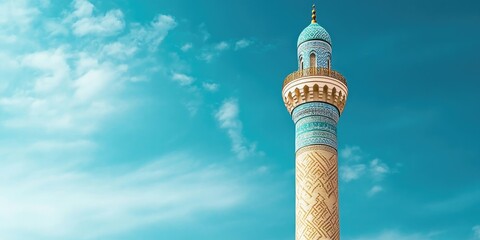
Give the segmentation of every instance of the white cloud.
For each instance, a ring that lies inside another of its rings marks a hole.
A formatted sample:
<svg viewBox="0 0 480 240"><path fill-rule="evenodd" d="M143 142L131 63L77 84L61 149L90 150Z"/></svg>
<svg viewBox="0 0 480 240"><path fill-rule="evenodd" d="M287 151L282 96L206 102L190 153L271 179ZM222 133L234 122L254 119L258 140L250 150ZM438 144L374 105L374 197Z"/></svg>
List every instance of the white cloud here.
<svg viewBox="0 0 480 240"><path fill-rule="evenodd" d="M214 49L218 51L222 51L227 50L230 46L227 42L223 41L215 45Z"/></svg>
<svg viewBox="0 0 480 240"><path fill-rule="evenodd" d="M251 45L253 42L249 40L245 39L240 39L242 40L238 40L235 44L235 50L237 50L245 48Z"/></svg>
<svg viewBox="0 0 480 240"><path fill-rule="evenodd" d="M0 129L10 134L1 138L0 153L0 239L20 240L25 232L29 235L22 239L91 239L144 226L196 218L197 214L234 208L243 204L254 186L248 183L243 175L222 164L209 165L200 163L207 161L196 155L186 153L175 153L141 164L132 160L136 165L121 165L119 159L97 158L97 151L108 152L101 142L95 141L106 121L119 118L116 114L125 113L130 104L135 104L124 98L124 89L129 87L129 79L148 79L149 75L143 71L154 67L159 68L160 57L149 52L141 56L150 61L148 66L134 55L143 48L154 51L176 24L174 17L159 14L150 24L128 24L132 31L122 31L125 24L121 10L100 11L88 1L75 1L70 13L62 13L60 17L70 16L58 25L48 22L27 34L8 33L0 25L0 39L17 44L14 50L6 48L0 55L0 59L11 59L0 66L0 75L4 77L0 83L0 110L1 114ZM242 137L237 105L236 114L227 114L229 110L219 111L219 118L227 122L231 121L239 123L223 125L232 140L232 149L241 158L253 152L254 146ZM0 2L0 21L6 21L5 16L20 16L18 23L28 27L42 11L22 0ZM69 41L61 45L71 28L77 36L119 34L119 38L101 38L94 41ZM22 6L28 9L7 9L17 13L6 13L5 6ZM192 77L179 75L180 81L186 83L195 81ZM25 36L29 36L35 44L25 45ZM143 70L137 74L131 73L134 66ZM269 169L259 167L258 172L265 172ZM8 23L18 20L7 19ZM60 29L63 25L69 30Z"/></svg>
<svg viewBox="0 0 480 240"><path fill-rule="evenodd" d="M148 26L143 26L139 24L132 24L132 29L129 35L130 41L132 41L138 45L147 44L150 51L156 51L158 47L164 39L168 34L170 30L174 29L177 25L176 21L172 16L159 14L154 19Z"/></svg>
<svg viewBox="0 0 480 240"><path fill-rule="evenodd" d="M122 59L129 57L133 55L137 52L138 48L136 46L130 45L130 46L120 42L114 42L105 45L102 50L105 54L118 57Z"/></svg>
<svg viewBox="0 0 480 240"><path fill-rule="evenodd" d="M10 83L10 91L3 93L0 99L0 108L4 113L1 122L2 126L13 129L31 130L35 129L45 132L67 133L71 135L92 133L98 129L100 123L110 114L124 110L122 100L116 97L116 93L122 89L123 79L128 76L127 65L103 60L101 55L96 54L98 49L93 48L92 52L82 52L84 46L70 45L62 45L56 48L31 52L20 57L21 63L12 75L25 78L24 82L17 79L4 79Z"/></svg>
<svg viewBox="0 0 480 240"><path fill-rule="evenodd" d="M362 179L364 177L368 177L369 181L373 186L369 187L369 191L366 191L367 196L373 196L383 191L383 187L380 185L383 180L387 174L391 173L390 167L379 159L377 158L371 160L368 164L361 161L364 157L361 148L357 146L347 146L340 151L341 160L343 160L343 164L339 168L339 176L342 181L346 182L350 182L356 180Z"/></svg>
<svg viewBox="0 0 480 240"><path fill-rule="evenodd" d="M244 137L242 133L242 124L239 118L239 112L238 101L235 99L231 99L224 101L219 110L215 114L215 116L220 125L221 128L226 130L229 137L232 143L232 150L236 155L238 159L244 159L244 158L258 154L256 151L256 145L247 142Z"/></svg>
<svg viewBox="0 0 480 240"><path fill-rule="evenodd" d="M361 155L361 152L360 147L356 146L347 146L341 150L341 156L344 160L351 161L359 161L361 158L360 153Z"/></svg>
<svg viewBox="0 0 480 240"><path fill-rule="evenodd" d="M33 21L40 13L39 7L34 7L31 1L25 0L5 0L0 3L0 24L2 28L6 28L15 29L21 28L21 30L28 28Z"/></svg>
<svg viewBox="0 0 480 240"><path fill-rule="evenodd" d="M339 172L340 177L343 181L348 182L358 179L365 174L366 166L363 164L357 164L355 165L345 165L340 167Z"/></svg>
<svg viewBox="0 0 480 240"><path fill-rule="evenodd" d="M193 46L193 44L191 43L187 43L185 44L181 47L181 49L184 53L185 52L189 51Z"/></svg>
<svg viewBox="0 0 480 240"><path fill-rule="evenodd" d="M172 79L177 82L182 86L187 86L191 85L194 81L194 78L190 76L184 74L178 73L173 73L172 75Z"/></svg>
<svg viewBox="0 0 480 240"><path fill-rule="evenodd" d="M4 157L0 171L0 188L2 192L0 199L0 239L18 239L18 233L29 231L30 235L66 239L90 239L121 232L155 223L161 223L194 218L198 212L221 211L238 206L244 202L250 190L241 180L241 175L219 165L203 165L188 159L198 159L186 153L173 153L139 166L112 167L96 169L92 171L84 171L82 165L72 165L59 163L43 164L32 162L25 162L18 164L12 159L6 163ZM53 149L62 148L64 154L72 154L71 150L67 151L56 143L46 143L35 147L44 151L43 147L48 147ZM71 146L81 145L86 143L79 143Z"/></svg>
<svg viewBox="0 0 480 240"><path fill-rule="evenodd" d="M210 52L205 52L201 54L199 58L200 59L208 63L209 62L211 62L212 58L213 60L214 54Z"/></svg>
<svg viewBox="0 0 480 240"><path fill-rule="evenodd" d="M377 158L375 159L373 159L370 163L370 170L372 174L373 177L377 180L382 180L386 174L387 174L390 172L390 168L384 163L379 159Z"/></svg>
<svg viewBox="0 0 480 240"><path fill-rule="evenodd" d="M388 230L375 235L365 237L351 238L349 239L352 240L430 240L434 239L434 237L439 235L442 233L441 232L419 233L403 233L398 231L392 230Z"/></svg>
<svg viewBox="0 0 480 240"><path fill-rule="evenodd" d="M74 5L75 11L74 9L73 15L79 18L92 16L93 11L94 9L94 5L90 2L87 0L76 0L74 1Z"/></svg>
<svg viewBox="0 0 480 240"><path fill-rule="evenodd" d="M208 91L211 92L216 92L218 90L219 86L217 83L211 83L206 82L202 83L203 88Z"/></svg>
<svg viewBox="0 0 480 240"><path fill-rule="evenodd" d="M71 17L75 19L72 26L74 34L78 36L84 36L89 34L100 35L111 35L115 34L119 32L124 28L125 24L123 17L123 11L116 9L106 12L104 16L97 16L99 17L93 15L94 5L87 0L76 0L74 6L75 9Z"/></svg>
<svg viewBox="0 0 480 240"><path fill-rule="evenodd" d="M199 28L200 34L202 38L202 39L204 42L208 40L210 37L210 33L206 30L206 26L203 22L202 24L200 24Z"/></svg>
<svg viewBox="0 0 480 240"><path fill-rule="evenodd" d="M105 93L105 89L109 87L113 86L112 82L118 79L121 74L126 71L126 66L121 65L119 66L114 66L104 65L89 69L86 73L85 73L75 80L73 85L75 89L75 97L82 101L90 100L98 97Z"/></svg>
<svg viewBox="0 0 480 240"><path fill-rule="evenodd" d="M197 113L201 105L201 101L199 100L194 100L186 103L185 106L187 109L190 115L191 116L195 116Z"/></svg>
<svg viewBox="0 0 480 240"><path fill-rule="evenodd" d="M69 31L67 26L61 22L59 22L55 20L45 20L45 24L44 26L45 30L49 33L50 36L63 35L67 35Z"/></svg>
<svg viewBox="0 0 480 240"><path fill-rule="evenodd" d="M370 198L371 197L383 191L383 188L381 186L377 185L373 186L367 193L367 194Z"/></svg>
<svg viewBox="0 0 480 240"><path fill-rule="evenodd" d="M212 61L214 57L217 57L221 55L221 53L229 49L230 49L230 45L228 42L224 41L223 41L221 42L220 42L211 46L203 48L201 53L198 57L199 59L204 61L208 63Z"/></svg>
<svg viewBox="0 0 480 240"><path fill-rule="evenodd" d="M476 239L480 240L480 225L477 225L473 227L472 230L474 235L474 239L478 240Z"/></svg>
<svg viewBox="0 0 480 240"><path fill-rule="evenodd" d="M64 81L69 78L70 67L67 63L67 56L63 47L58 47L60 48L55 49L37 52L32 53L25 56L22 61L22 65L28 67L34 68L42 71L42 75L35 80L35 85L34 89L38 92L48 92L53 90L57 87Z"/></svg>
<svg viewBox="0 0 480 240"><path fill-rule="evenodd" d="M265 174L269 172L270 168L267 166L261 166L257 168L255 172L259 174Z"/></svg>

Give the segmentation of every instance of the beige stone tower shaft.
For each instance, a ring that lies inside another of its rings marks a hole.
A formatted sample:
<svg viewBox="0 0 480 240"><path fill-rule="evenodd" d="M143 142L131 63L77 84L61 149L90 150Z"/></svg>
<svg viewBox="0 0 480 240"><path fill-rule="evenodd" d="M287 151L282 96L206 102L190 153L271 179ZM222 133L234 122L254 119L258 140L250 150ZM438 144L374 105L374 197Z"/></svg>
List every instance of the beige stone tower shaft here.
<svg viewBox="0 0 480 240"><path fill-rule="evenodd" d="M296 239L301 240L328 239L335 240L339 239L339 219L338 196L337 151L333 148L321 145L315 145L300 148L296 154Z"/></svg>

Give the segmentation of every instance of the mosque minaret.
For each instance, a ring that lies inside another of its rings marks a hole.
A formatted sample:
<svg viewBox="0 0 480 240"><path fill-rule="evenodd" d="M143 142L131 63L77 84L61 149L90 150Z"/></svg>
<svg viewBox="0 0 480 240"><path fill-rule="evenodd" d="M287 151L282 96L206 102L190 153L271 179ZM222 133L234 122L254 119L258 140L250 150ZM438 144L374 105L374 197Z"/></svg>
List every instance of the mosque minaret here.
<svg viewBox="0 0 480 240"><path fill-rule="evenodd" d="M340 240L338 179L337 124L346 102L348 93L346 79L339 73L332 70L332 41L327 31L317 23L315 6L313 6L311 24L302 31L297 41L297 58L299 70L288 75L284 81L282 92L284 103L294 122L295 126L296 176L296 240Z"/></svg>

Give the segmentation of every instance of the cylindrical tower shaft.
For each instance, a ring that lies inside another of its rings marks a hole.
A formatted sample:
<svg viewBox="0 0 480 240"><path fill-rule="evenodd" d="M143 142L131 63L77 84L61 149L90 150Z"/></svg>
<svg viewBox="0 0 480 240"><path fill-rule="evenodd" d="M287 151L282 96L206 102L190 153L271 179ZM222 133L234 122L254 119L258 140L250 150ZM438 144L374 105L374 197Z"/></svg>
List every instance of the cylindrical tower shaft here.
<svg viewBox="0 0 480 240"><path fill-rule="evenodd" d="M296 240L302 240L325 239L338 240L340 235L339 218L337 167L337 153L335 149L326 146L318 145L306 147L299 150L296 155Z"/></svg>
<svg viewBox="0 0 480 240"><path fill-rule="evenodd" d="M296 131L296 240L329 239L335 240L339 239L338 181L337 168L338 170L336 143L336 127L339 116L338 110L330 104L318 102L309 102L299 106L293 111L292 116L295 123Z"/></svg>

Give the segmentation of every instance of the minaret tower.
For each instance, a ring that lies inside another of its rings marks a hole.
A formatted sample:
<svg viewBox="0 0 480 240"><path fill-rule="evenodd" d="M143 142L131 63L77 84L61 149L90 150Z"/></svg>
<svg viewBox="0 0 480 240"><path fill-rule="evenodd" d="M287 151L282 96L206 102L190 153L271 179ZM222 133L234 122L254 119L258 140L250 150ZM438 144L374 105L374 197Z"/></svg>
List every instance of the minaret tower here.
<svg viewBox="0 0 480 240"><path fill-rule="evenodd" d="M345 78L338 72L331 70L332 46L331 38L325 29L317 23L315 5L313 7L311 24L302 31L298 39L297 45L298 49L297 56L299 70L288 75L284 81L282 92L284 102L287 109L291 115L295 124L296 176L296 240L340 240L339 230L338 172L337 151L337 123L346 103L348 90Z"/></svg>

